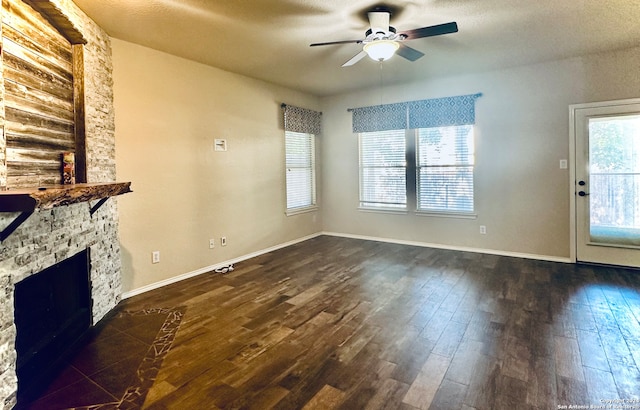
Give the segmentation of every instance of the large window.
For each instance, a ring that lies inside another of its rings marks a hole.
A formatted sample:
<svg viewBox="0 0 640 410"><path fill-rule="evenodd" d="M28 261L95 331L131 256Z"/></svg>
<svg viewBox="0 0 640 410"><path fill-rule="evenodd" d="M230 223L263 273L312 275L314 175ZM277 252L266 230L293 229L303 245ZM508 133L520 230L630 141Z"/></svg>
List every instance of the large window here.
<svg viewBox="0 0 640 410"><path fill-rule="evenodd" d="M313 134L285 131L286 171L286 190L287 212L289 214L308 210L315 209L316 205L315 162L315 138Z"/></svg>
<svg viewBox="0 0 640 410"><path fill-rule="evenodd" d="M406 208L407 203L406 184L406 157L405 130L360 133L359 143L360 147L360 206L364 208Z"/></svg>
<svg viewBox="0 0 640 410"><path fill-rule="evenodd" d="M415 204L416 212L461 215L474 213L474 138L472 125L425 128L414 130L400 130L367 132L359 133L360 159L360 207L365 209L408 210L408 204Z"/></svg>
<svg viewBox="0 0 640 410"><path fill-rule="evenodd" d="M428 214L449 215L457 217L474 217L474 143L475 103L480 93L449 97L394 103L349 109L352 113L352 130L359 135L360 157L360 208L408 211L412 207L417 213Z"/></svg>
<svg viewBox="0 0 640 410"><path fill-rule="evenodd" d="M473 126L469 125L419 129L417 137L417 211L465 213L470 213L474 211L474 149Z"/></svg>

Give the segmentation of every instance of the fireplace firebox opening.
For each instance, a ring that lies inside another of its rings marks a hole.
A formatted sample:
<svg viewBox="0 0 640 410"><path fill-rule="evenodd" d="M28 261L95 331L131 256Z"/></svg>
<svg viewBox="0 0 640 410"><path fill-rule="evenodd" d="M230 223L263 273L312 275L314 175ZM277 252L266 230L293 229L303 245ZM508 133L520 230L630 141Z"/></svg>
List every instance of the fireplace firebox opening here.
<svg viewBox="0 0 640 410"><path fill-rule="evenodd" d="M92 315L92 300L91 295L89 250L87 249L17 283L14 292L15 323L17 332L16 341L18 388L18 397L24 397L36 392L40 388L44 387L60 365L66 360L91 327Z"/></svg>

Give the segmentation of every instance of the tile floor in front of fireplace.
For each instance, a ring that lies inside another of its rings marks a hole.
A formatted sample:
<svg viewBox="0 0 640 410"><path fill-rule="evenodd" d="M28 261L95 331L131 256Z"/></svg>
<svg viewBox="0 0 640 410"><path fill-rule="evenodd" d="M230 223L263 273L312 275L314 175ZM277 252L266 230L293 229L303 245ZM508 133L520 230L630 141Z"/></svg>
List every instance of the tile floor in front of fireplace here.
<svg viewBox="0 0 640 410"><path fill-rule="evenodd" d="M119 311L116 307L116 314L102 321L91 330L91 334L79 350L60 370L48 386L43 386L30 397L21 398L15 409L44 409L49 410L75 408L139 408L144 401L147 392L152 385L163 358L172 343L183 313L183 309L149 309L138 311Z"/></svg>

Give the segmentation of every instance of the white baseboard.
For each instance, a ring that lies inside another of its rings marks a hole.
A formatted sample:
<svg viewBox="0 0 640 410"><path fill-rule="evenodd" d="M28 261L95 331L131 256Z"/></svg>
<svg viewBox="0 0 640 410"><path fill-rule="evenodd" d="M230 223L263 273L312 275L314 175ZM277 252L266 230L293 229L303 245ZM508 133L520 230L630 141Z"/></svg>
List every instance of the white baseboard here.
<svg viewBox="0 0 640 410"><path fill-rule="evenodd" d="M171 284L206 273L214 271L217 269L244 261L260 255L280 249L323 235L391 243L422 247L478 253L538 260L563 263L574 263L570 258L496 250L479 248L463 247L413 241L375 237L323 231L307 236L248 254L209 266L148 285L126 292L122 292L122 298L125 299Z"/></svg>
<svg viewBox="0 0 640 410"><path fill-rule="evenodd" d="M151 284L126 292L121 293L122 299L126 299L171 284L190 278L206 273L212 272L217 269L241 262L267 253L299 243L316 237L322 235L319 231L318 233L300 238L268 248L225 261L209 266L198 269L194 271L183 274Z"/></svg>
<svg viewBox="0 0 640 410"><path fill-rule="evenodd" d="M439 249L460 251L495 255L500 256L515 257L520 258L546 261L564 263L572 263L572 259L561 257L544 255L521 253L489 249L454 246L422 242L394 239L347 234L343 233L329 232L324 232L320 233L323 235L349 238L367 240L390 243L424 247Z"/></svg>

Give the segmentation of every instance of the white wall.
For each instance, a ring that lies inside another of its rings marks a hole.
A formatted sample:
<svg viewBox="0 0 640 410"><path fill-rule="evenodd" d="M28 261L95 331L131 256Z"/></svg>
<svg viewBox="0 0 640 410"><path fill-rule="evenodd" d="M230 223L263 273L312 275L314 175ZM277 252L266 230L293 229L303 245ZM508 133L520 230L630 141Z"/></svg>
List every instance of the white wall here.
<svg viewBox="0 0 640 410"><path fill-rule="evenodd" d="M133 192L118 200L123 264L123 289L125 293L319 232L322 223L319 212L285 217L284 135L280 103L286 103L313 109L319 109L319 100L314 97L172 56L113 38L114 93L116 118L116 149L117 177L118 181L132 181ZM214 138L225 138L228 145L228 152L213 152ZM151 264L151 251L161 252L161 263ZM227 236L228 246L221 247L219 241L220 236ZM211 251L208 246L210 237L216 239L216 247Z"/></svg>
<svg viewBox="0 0 640 410"><path fill-rule="evenodd" d="M323 215L325 231L343 234L440 245L445 247L478 249L493 252L562 260L570 257L569 170L559 169L559 159L569 159L569 104L640 97L640 48L504 70L455 77L431 79L424 82L393 86L324 98L322 102L324 123L323 150ZM394 215L358 211L358 152L357 135L351 133L351 116L347 108L380 104L381 94L387 103L478 93L484 93L476 102L476 182L475 191L477 220L417 216L413 213ZM487 235L479 235L479 225L487 226Z"/></svg>

